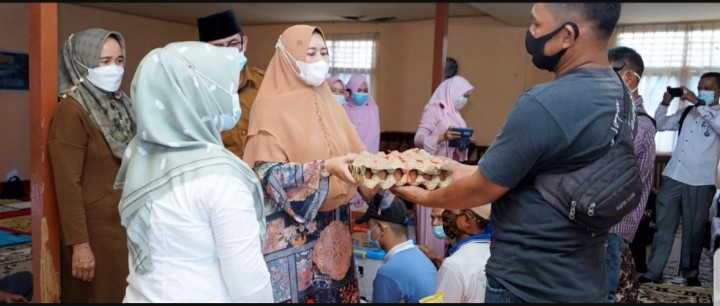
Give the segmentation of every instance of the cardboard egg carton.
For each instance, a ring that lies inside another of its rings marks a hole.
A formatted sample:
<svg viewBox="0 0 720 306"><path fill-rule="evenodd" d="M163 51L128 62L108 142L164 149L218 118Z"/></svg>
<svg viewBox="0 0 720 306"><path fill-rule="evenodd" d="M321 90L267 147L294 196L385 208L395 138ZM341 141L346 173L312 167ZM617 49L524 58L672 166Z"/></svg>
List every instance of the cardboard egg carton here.
<svg viewBox="0 0 720 306"><path fill-rule="evenodd" d="M372 154L366 151L359 154L350 167L350 171L357 182L367 188L373 189L377 187L388 189L394 186L419 186L429 190L444 187L451 183L451 176L452 164L448 161L443 160L434 156L423 149L413 148L403 152L393 151L387 154L383 152Z"/></svg>

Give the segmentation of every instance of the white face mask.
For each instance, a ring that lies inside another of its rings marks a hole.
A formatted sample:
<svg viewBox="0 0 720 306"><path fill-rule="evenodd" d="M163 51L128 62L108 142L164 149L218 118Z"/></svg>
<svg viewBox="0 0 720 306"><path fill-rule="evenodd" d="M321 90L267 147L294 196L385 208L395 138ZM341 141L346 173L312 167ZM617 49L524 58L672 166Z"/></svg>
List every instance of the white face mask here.
<svg viewBox="0 0 720 306"><path fill-rule="evenodd" d="M334 95L336 99L339 103L341 105L345 105L347 103L346 100L345 96L342 94L336 94Z"/></svg>
<svg viewBox="0 0 720 306"><path fill-rule="evenodd" d="M328 74L330 68L330 64L323 60L312 63L307 63L303 61L295 60L285 48L280 38L275 46L281 50L288 60L292 60L296 63L300 70L299 74L291 63L291 67L298 77L303 80L306 84L317 87L321 85L325 80Z"/></svg>
<svg viewBox="0 0 720 306"><path fill-rule="evenodd" d="M468 101L468 97L464 96L460 96L455 102L454 105L455 109L459 111L460 110L464 107L465 107Z"/></svg>
<svg viewBox="0 0 720 306"><path fill-rule="evenodd" d="M220 126L219 127L220 132L225 131L232 129L236 125L240 118L241 114L241 110L239 96L238 92L231 93L213 80L197 70L193 70L196 74L204 84L206 88L210 91L210 96L220 112L219 119ZM218 88L225 93L231 96L232 102L232 115L224 113L220 105L215 97L212 93L211 86L206 83L206 80L214 84L216 89ZM229 88L233 88L233 84L231 84Z"/></svg>
<svg viewBox="0 0 720 306"><path fill-rule="evenodd" d="M119 89L121 84L124 71L123 67L115 65L108 65L106 66L102 66L90 69L88 67L88 73L87 80L94 85L100 89L107 92L114 92Z"/></svg>
<svg viewBox="0 0 720 306"><path fill-rule="evenodd" d="M240 70L242 71L247 63L248 61L247 57L245 55L244 51L241 51L240 54Z"/></svg>

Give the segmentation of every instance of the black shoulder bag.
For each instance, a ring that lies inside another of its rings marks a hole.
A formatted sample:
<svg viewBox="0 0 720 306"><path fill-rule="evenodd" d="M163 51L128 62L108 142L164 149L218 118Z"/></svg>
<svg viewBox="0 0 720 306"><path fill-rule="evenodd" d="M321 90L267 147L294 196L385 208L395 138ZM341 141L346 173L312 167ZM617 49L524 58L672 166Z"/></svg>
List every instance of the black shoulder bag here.
<svg viewBox="0 0 720 306"><path fill-rule="evenodd" d="M627 91L623 90L625 119L620 125L619 130L609 148L601 157L588 165L570 172L557 174L540 174L536 176L534 185L546 201L553 207L565 215L576 224L586 228L594 234L606 232L613 226L618 223L629 213L636 208L640 201L642 186L639 168L634 152L634 147L632 131L629 122L634 122L636 118L631 118L635 114L631 99Z"/></svg>

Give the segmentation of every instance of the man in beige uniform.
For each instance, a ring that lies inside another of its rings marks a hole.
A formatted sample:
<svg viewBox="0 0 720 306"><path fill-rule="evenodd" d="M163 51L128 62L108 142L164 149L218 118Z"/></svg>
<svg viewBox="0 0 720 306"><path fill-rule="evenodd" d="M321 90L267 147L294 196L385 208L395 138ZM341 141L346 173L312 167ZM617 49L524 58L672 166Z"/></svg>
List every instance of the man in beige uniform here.
<svg viewBox="0 0 720 306"><path fill-rule="evenodd" d="M262 81L264 77L265 71L256 67L245 65L241 72L240 86L238 91L240 99L242 113L239 121L235 127L221 133L224 146L242 159L249 122L250 110L255 99ZM247 49L248 37L244 35L243 31L237 22L236 16L232 10L227 10L222 12L203 17L197 19L197 23L199 35L199 40L205 42L218 46L227 47L237 47L243 55Z"/></svg>

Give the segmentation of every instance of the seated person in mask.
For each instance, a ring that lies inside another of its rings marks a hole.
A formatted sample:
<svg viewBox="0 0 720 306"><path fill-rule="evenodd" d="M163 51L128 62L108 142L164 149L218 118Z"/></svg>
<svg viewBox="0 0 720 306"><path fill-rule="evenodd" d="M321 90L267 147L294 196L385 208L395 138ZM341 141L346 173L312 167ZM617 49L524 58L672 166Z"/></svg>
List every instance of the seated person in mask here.
<svg viewBox="0 0 720 306"><path fill-rule="evenodd" d="M437 280L437 292L444 292L443 302L448 303L484 303L486 282L485 265L490 256L490 243L491 235L485 232L489 224L491 204L467 209L451 209L442 211L442 227L444 234L453 245L449 250L450 256L445 258L439 270Z"/></svg>
<svg viewBox="0 0 720 306"><path fill-rule="evenodd" d="M368 241L372 244L377 244L387 253L383 265L379 267L373 283L373 293L372 302L377 303L418 303L420 299L434 294L437 271L430 259L406 236L407 228L408 212L404 201L396 196L387 208L381 209L380 201L376 198L371 201L365 214L354 221L359 224L368 222Z"/></svg>

